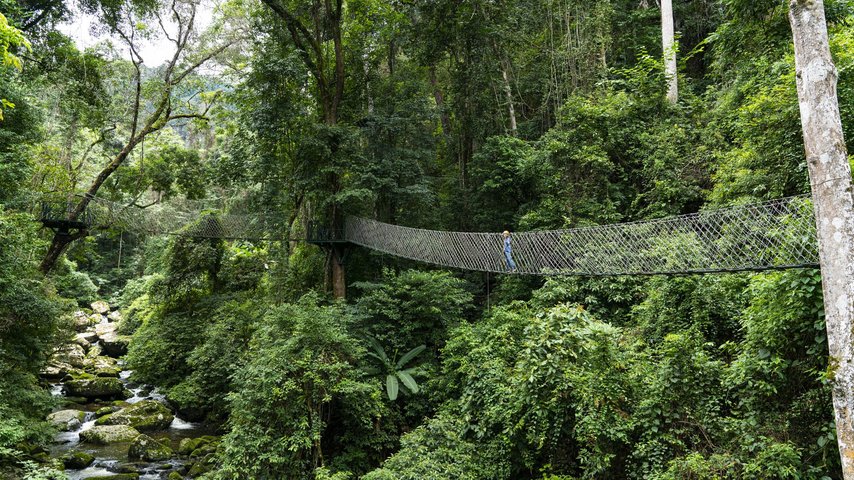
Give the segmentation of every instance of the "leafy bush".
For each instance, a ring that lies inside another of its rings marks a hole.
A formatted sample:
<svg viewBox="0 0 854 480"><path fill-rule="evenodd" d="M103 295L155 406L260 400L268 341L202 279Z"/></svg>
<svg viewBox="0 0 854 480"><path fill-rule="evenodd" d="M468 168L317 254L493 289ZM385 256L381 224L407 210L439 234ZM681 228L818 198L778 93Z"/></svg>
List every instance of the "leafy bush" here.
<svg viewBox="0 0 854 480"><path fill-rule="evenodd" d="M338 422L345 422L352 428L360 428L363 435L369 435L372 427L370 419L378 412L379 391L376 385L365 383L355 364L364 354L363 346L347 333L347 326L353 321L340 306L320 306L316 297L308 295L297 304L282 305L270 311L250 342L247 363L234 374L235 390L229 395L231 431L223 439L220 478L309 478L328 451L324 451L324 434ZM346 422L349 416L355 422Z"/></svg>

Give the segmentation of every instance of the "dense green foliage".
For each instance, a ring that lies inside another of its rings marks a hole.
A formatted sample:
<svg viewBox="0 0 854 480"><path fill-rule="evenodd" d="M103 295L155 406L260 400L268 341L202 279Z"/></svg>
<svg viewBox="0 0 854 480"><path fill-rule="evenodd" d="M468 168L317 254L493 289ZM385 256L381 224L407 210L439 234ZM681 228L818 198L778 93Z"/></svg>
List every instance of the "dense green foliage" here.
<svg viewBox="0 0 854 480"><path fill-rule="evenodd" d="M47 442L52 431L42 421L53 405L37 375L55 345L70 335L62 315L102 297L122 306L121 334L133 335L126 359L136 381L157 385L183 420L207 422L222 434L208 479L645 479L840 479L819 271L812 270L671 277L542 279L443 271L355 248L344 256L349 298L332 299L329 271L336 254L301 241L312 221L335 228L343 213L432 229L483 231L550 229L639 220L809 192L785 2L734 0L675 1L681 97L676 105L666 102L658 2L632 0L408 1L347 0L337 14L333 3L296 0L228 1L215 11L208 31L190 37L191 61L209 55L215 64L168 84L163 67L128 60L125 47L105 43L81 52L56 26L71 17L67 1L0 0L0 395L0 467L34 479L52 475L30 455L32 445ZM140 207L191 204L205 211L195 222L218 222L218 209L264 211L273 240L149 237L108 227L74 243L48 276L36 270L51 237L24 207L28 193L81 194L133 137L137 67L142 118L166 97L177 112L205 111L163 123L135 146L99 188L98 196ZM849 0L826 1L844 131L854 138L854 4ZM172 4L157 1L89 0L79 5L115 34L128 17L139 36L157 36L155 11L168 12ZM234 43L212 51L210 45L225 37Z"/></svg>

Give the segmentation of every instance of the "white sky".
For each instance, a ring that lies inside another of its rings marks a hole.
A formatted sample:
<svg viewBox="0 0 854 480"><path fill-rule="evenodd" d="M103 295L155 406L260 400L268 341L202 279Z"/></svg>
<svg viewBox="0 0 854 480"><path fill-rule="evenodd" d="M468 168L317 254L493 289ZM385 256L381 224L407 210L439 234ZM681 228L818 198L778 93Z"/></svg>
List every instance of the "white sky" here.
<svg viewBox="0 0 854 480"><path fill-rule="evenodd" d="M122 42L108 35L93 36L93 27L98 27L98 19L91 15L81 13L75 4L71 9L73 16L71 20L58 26L58 30L72 38L81 51L98 43L109 39L126 58L131 58L126 48L121 48ZM148 41L141 42L140 53L147 67L156 67L171 57L174 52L174 45L163 37L162 31L158 38ZM197 10L195 22L196 31L203 31L211 24L214 7L211 1L202 1ZM155 24L156 31L160 32L160 28Z"/></svg>

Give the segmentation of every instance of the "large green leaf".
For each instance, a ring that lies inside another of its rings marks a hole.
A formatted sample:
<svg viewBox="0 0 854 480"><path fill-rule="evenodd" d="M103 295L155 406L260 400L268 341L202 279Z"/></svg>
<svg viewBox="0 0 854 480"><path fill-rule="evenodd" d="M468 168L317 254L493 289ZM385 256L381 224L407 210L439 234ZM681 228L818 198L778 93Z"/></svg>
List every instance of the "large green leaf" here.
<svg viewBox="0 0 854 480"><path fill-rule="evenodd" d="M426 345L421 345L416 347L411 350L398 360L395 368L400 369L422 352L426 349Z"/></svg>
<svg viewBox="0 0 854 480"><path fill-rule="evenodd" d="M377 358L385 364L389 364L390 362L383 348L375 338L368 337L368 342L373 349L376 353L375 354L370 352L368 354Z"/></svg>
<svg viewBox="0 0 854 480"><path fill-rule="evenodd" d="M397 377L393 374L387 375L387 380L386 384L387 392L389 399L393 401L397 398L399 391L399 385Z"/></svg>
<svg viewBox="0 0 854 480"><path fill-rule="evenodd" d="M397 372L397 375L406 387L411 393L417 393L419 390L417 383L410 373L405 371Z"/></svg>

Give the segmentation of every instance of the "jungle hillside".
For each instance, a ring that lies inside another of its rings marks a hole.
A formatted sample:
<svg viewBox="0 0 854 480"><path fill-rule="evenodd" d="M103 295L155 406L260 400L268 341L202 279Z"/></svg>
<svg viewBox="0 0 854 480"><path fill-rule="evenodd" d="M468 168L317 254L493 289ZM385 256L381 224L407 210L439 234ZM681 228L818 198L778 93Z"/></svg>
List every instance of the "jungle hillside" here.
<svg viewBox="0 0 854 480"><path fill-rule="evenodd" d="M854 0L0 0L0 480L854 480L854 192L845 138L854 138ZM654 270L596 270L616 260L659 262ZM718 268L707 257L742 251L745 265ZM784 205L770 228L757 213ZM723 219L708 242L705 218Z"/></svg>

